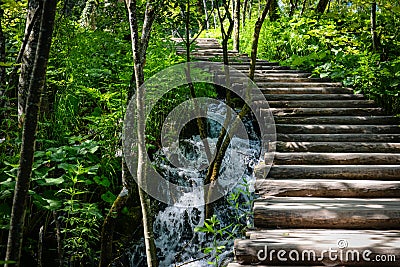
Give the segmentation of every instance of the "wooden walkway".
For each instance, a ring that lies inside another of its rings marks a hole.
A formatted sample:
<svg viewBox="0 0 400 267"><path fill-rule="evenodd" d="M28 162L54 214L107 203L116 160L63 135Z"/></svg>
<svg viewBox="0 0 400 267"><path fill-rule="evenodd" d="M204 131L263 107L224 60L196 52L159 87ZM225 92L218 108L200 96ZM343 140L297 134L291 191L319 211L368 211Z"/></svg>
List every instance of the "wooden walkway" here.
<svg viewBox="0 0 400 267"><path fill-rule="evenodd" d="M268 101L275 118L277 132L276 153L273 165L265 181L258 180L255 185L258 196L254 204L254 230L247 232L247 238L235 242L235 263L231 263L227 267L263 266L400 266L400 118L385 115L384 111L369 100L336 82L332 82L327 79L310 78L310 73L291 69L274 63L257 60L255 81ZM196 60L210 60L216 57L222 58L222 50L216 39L199 39L197 43L198 47L192 54ZM231 66L247 74L249 65L249 57L230 52Z"/></svg>

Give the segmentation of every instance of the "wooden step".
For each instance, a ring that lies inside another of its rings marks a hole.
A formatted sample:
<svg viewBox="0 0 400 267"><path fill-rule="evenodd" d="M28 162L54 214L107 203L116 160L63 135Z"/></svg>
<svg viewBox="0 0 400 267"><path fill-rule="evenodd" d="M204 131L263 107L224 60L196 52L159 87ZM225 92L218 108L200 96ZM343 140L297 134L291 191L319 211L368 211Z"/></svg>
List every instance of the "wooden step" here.
<svg viewBox="0 0 400 267"><path fill-rule="evenodd" d="M260 87L260 90L265 94L349 94L353 92L352 90L348 88L338 87L294 87L286 88L278 87L274 88L270 87L266 88L267 87Z"/></svg>
<svg viewBox="0 0 400 267"><path fill-rule="evenodd" d="M341 87L343 83L331 82L257 82L257 85L261 88L298 88L302 87L311 88L320 87L324 88L329 87Z"/></svg>
<svg viewBox="0 0 400 267"><path fill-rule="evenodd" d="M259 73L265 71L269 71L273 70L278 71L282 71L294 73L305 73L301 71L291 70L290 67L275 65L277 66L273 65L271 66L257 66L257 67L256 71ZM229 65L238 70L243 70L248 73L249 67L245 65L234 65L234 62L233 62Z"/></svg>
<svg viewBox="0 0 400 267"><path fill-rule="evenodd" d="M278 69L264 70L260 70L256 69L255 71L255 75L261 75L282 77L282 76L291 77L310 77L311 75L311 73L299 70L295 70L286 68L282 69ZM249 70L246 68L242 68L244 69L237 69L240 71L246 74L248 74Z"/></svg>
<svg viewBox="0 0 400 267"><path fill-rule="evenodd" d="M265 199L258 199L254 201L254 226L258 228L324 228L328 227L334 229L400 229L400 199L396 198L328 198L306 197L272 197Z"/></svg>
<svg viewBox="0 0 400 267"><path fill-rule="evenodd" d="M373 230L347 230L325 229L310 229L306 230L296 229L287 229L283 230L272 230L256 231L249 233L250 239L235 240L235 256L237 261L243 265L248 264L257 264L257 266L272 266L283 265L287 266L300 265L304 265L313 266L317 265L330 266L397 266L400 259L400 231L394 230L379 231ZM235 267L242 265L232 265Z"/></svg>
<svg viewBox="0 0 400 267"><path fill-rule="evenodd" d="M256 63L256 68L260 67L261 66L279 66L279 63L275 62L270 62L263 60L257 60ZM249 68L250 66L249 62L245 61L241 61L243 62L232 62L230 65L231 67L236 68ZM250 60L249 58L248 60Z"/></svg>
<svg viewBox="0 0 400 267"><path fill-rule="evenodd" d="M352 94L264 94L264 97L269 101L304 101L306 100L311 101L315 101L320 100L324 101L355 100L365 100L364 96L360 94L354 94L350 93Z"/></svg>
<svg viewBox="0 0 400 267"><path fill-rule="evenodd" d="M281 179L277 180L271 179L267 179L263 180L257 180L255 184L256 192L259 197L264 198L273 196L278 197L340 197L348 198L352 197L369 198L400 198L400 181L361 180L347 180L311 179Z"/></svg>
<svg viewBox="0 0 400 267"><path fill-rule="evenodd" d="M284 267L284 265L272 265L256 264L258 265L250 264L251 265L236 263L238 262L231 262L233 263L229 263L226 267L252 267L256 266L263 267ZM305 267L304 265L300 266L301 265L289 265L292 267ZM311 266L314 267L327 267L325 266ZM336 264L336 267L340 267L342 266L337 266Z"/></svg>
<svg viewBox="0 0 400 267"><path fill-rule="evenodd" d="M400 126L396 125L339 125L317 124L310 125L308 124L276 124L276 131L279 133L304 134L337 134L341 133L346 134L351 133L374 134L400 134Z"/></svg>
<svg viewBox="0 0 400 267"><path fill-rule="evenodd" d="M388 180L399 180L400 176L400 165L273 165L268 174L268 178L281 179L299 178L308 179L358 179L356 180L365 179Z"/></svg>
<svg viewBox="0 0 400 267"><path fill-rule="evenodd" d="M288 100L282 101L268 101L269 107L284 108L300 108L298 107L307 108L346 108L359 107L357 108L364 107L374 107L374 101L370 100L310 100L302 101L296 100L286 101Z"/></svg>
<svg viewBox="0 0 400 267"><path fill-rule="evenodd" d="M396 143L400 143L400 134L289 134L277 133L277 141L292 142L372 142L376 142L383 143L381 142Z"/></svg>
<svg viewBox="0 0 400 267"><path fill-rule="evenodd" d="M384 124L389 125L400 125L400 119L392 116L315 116L311 117L275 117L276 124L287 124L291 123L296 124L318 124L322 125L329 124L342 124L353 125L357 124L370 125L380 125Z"/></svg>
<svg viewBox="0 0 400 267"><path fill-rule="evenodd" d="M281 152L332 152L330 153L336 152L340 153L347 152L372 153L400 153L400 143L378 143L356 142L293 142L295 141L283 142L279 141L275 143L276 151Z"/></svg>
<svg viewBox="0 0 400 267"><path fill-rule="evenodd" d="M313 164L318 165L382 165L400 165L400 154L396 153L375 153L373 150L369 153L315 153L307 152L285 153L280 153L282 152L275 153L274 160L274 164L279 165L309 165Z"/></svg>
<svg viewBox="0 0 400 267"><path fill-rule="evenodd" d="M290 77L286 77L282 75L276 75L278 76L270 75L259 75L255 74L255 76L254 81L258 83L310 83L332 83L332 80L329 78L305 77Z"/></svg>
<svg viewBox="0 0 400 267"><path fill-rule="evenodd" d="M321 116L370 116L384 115L383 109L379 108L360 108L354 107L356 108L270 108L271 112L276 116L289 116L287 117L296 116L308 116L312 115Z"/></svg>

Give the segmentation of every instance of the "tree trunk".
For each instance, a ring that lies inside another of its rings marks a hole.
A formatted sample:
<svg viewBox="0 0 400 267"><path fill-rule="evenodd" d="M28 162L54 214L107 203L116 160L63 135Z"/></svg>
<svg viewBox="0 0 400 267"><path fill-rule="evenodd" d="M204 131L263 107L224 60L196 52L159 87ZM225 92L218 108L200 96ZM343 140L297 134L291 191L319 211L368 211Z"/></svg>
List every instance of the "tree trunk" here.
<svg viewBox="0 0 400 267"><path fill-rule="evenodd" d="M376 15L377 3L375 2L373 2L371 8L371 29L372 45L372 49L373 51L377 51L379 46L379 42L376 29Z"/></svg>
<svg viewBox="0 0 400 267"><path fill-rule="evenodd" d="M255 71L256 61L258 49L258 43L261 30L263 24L265 20L267 14L270 9L271 2L275 0L267 0L267 2L262 13L258 18L255 24L253 37L251 54L250 65L249 74L249 78L254 81L254 75Z"/></svg>
<svg viewBox="0 0 400 267"><path fill-rule="evenodd" d="M278 5L278 1L276 0L272 0L270 5L269 16L271 21L275 21L279 19L279 14L278 10L279 6Z"/></svg>
<svg viewBox="0 0 400 267"><path fill-rule="evenodd" d="M141 189L140 184L145 182L145 174L146 167L143 162L146 156L146 150L144 140L144 130L145 122L143 116L144 109L143 104L144 92L140 91L140 87L144 82L144 66L146 59L146 53L150 37L152 26L155 19L155 8L147 1L141 37L139 37L137 6L136 0L126 0L126 4L130 26L134 65L134 71L132 75L132 80L136 84L128 93L128 101L132 98L135 92L139 116L141 120L138 121L138 138L140 138L138 146L139 153L137 175L139 183L138 188L143 220L143 226L145 243L147 260L147 266L153 267L158 265L152 227L152 222L150 210L150 200L147 194ZM116 226L116 221L122 210L126 205L129 198L134 196L137 192L135 182L126 164L124 158L122 161L122 180L123 188L110 209L103 223L101 241L101 250L99 266L101 267L108 266L112 262L113 256L112 248L114 231Z"/></svg>
<svg viewBox="0 0 400 267"><path fill-rule="evenodd" d="M43 1L37 0L30 0L28 6L28 11L26 21L25 34L25 38L26 42L24 42L21 48L21 67L19 79L17 93L18 91L18 117L19 125L22 126L24 119L26 108L26 104L29 86L30 86L32 72L37 48L40 29L40 13L42 9Z"/></svg>
<svg viewBox="0 0 400 267"><path fill-rule="evenodd" d="M139 195L141 204L143 220L143 226L147 260L147 267L156 267L158 264L156 253L156 249L154 241L153 226L150 209L150 197L141 189L141 184L146 184L146 166L145 127L145 121L144 92L140 87L144 82L144 66L146 58L146 51L148 46L151 30L155 17L155 10L150 0L147 2L141 37L139 37L138 30L138 18L136 0L126 0L130 25L135 77L136 87L137 126L138 142L138 159L137 178L139 185Z"/></svg>
<svg viewBox="0 0 400 267"><path fill-rule="evenodd" d="M244 0L243 6L242 17L242 28L246 27L245 26L246 16L247 11L247 7L249 3L248 0Z"/></svg>
<svg viewBox="0 0 400 267"><path fill-rule="evenodd" d="M5 62L6 57L5 52L5 38L2 27L1 20L2 20L4 11L3 10L1 6L0 7L0 62L6 63ZM3 88L5 88L6 72L5 66L0 66L0 97L1 97L6 94L3 92ZM1 99L0 102L2 102ZM1 4L1 0L0 2Z"/></svg>
<svg viewBox="0 0 400 267"><path fill-rule="evenodd" d="M316 12L323 14L325 11L330 1L331 0L320 0L318 3L316 8Z"/></svg>
<svg viewBox="0 0 400 267"><path fill-rule="evenodd" d="M206 29L209 30L209 18L208 13L206 0L203 0L204 11L206 22Z"/></svg>
<svg viewBox="0 0 400 267"><path fill-rule="evenodd" d="M20 262L22 242L22 238L25 215L26 201L27 200L32 168L37 126L41 96L43 90L50 49L55 17L56 5L56 1L52 0L44 0L41 15L40 32L37 47L35 60L33 68L31 81L29 86L26 113L26 118L23 125L22 141L20 159L14 194L9 233L6 254L6 261L16 261L16 266L20 266Z"/></svg>
<svg viewBox="0 0 400 267"><path fill-rule="evenodd" d="M240 31L240 0L234 0L233 2L235 3L234 8L235 6L233 17L234 24L233 29L233 50L239 52L239 45L240 41L239 37Z"/></svg>
<svg viewBox="0 0 400 267"><path fill-rule="evenodd" d="M307 0L304 0L302 6L301 12L300 15L302 16L304 14L307 4Z"/></svg>
<svg viewBox="0 0 400 267"><path fill-rule="evenodd" d="M290 0L290 8L289 17L291 17L295 14L294 13L297 8L298 0Z"/></svg>
<svg viewBox="0 0 400 267"><path fill-rule="evenodd" d="M214 29L218 28L217 27L217 21L215 13L215 8L214 4L215 6L214 0L211 0L212 10L213 17Z"/></svg>

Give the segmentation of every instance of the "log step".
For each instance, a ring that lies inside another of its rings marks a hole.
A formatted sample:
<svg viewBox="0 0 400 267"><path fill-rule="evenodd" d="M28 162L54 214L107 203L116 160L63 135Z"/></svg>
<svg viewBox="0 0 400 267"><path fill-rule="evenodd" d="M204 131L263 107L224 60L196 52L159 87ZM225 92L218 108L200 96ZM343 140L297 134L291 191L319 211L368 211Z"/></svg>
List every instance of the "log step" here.
<svg viewBox="0 0 400 267"><path fill-rule="evenodd" d="M296 124L349 124L357 125L355 124L361 125L359 124L368 125L380 125L384 124L389 125L400 125L400 118L389 116L314 116L312 117L275 117L275 122L278 124L287 124L291 123Z"/></svg>
<svg viewBox="0 0 400 267"><path fill-rule="evenodd" d="M308 116L312 115L321 116L361 116L380 115L384 115L383 109L379 108L360 108L354 107L356 108L270 108L271 112L276 116Z"/></svg>
<svg viewBox="0 0 400 267"><path fill-rule="evenodd" d="M254 201L254 226L258 228L324 228L329 225L331 229L400 229L400 199L396 198L328 198L306 197L272 197L265 199L258 199Z"/></svg>
<svg viewBox="0 0 400 267"><path fill-rule="evenodd" d="M341 133L346 134L351 133L374 134L400 134L400 126L396 125L339 125L317 124L312 125L302 124L276 124L276 130L278 133L305 134L336 134Z"/></svg>
<svg viewBox="0 0 400 267"><path fill-rule="evenodd" d="M277 133L277 141L292 142L372 142L383 142L400 143L400 134L287 134Z"/></svg>
<svg viewBox="0 0 400 267"><path fill-rule="evenodd" d="M345 152L347 153L351 152L356 153L372 153L370 152L379 153L400 153L400 143L378 143L356 142L295 142L291 141L287 142L282 142L278 141L276 144L276 151L281 152L322 152L341 153Z"/></svg>
<svg viewBox="0 0 400 267"><path fill-rule="evenodd" d="M274 164L279 165L309 165L313 164L318 165L400 165L400 154L396 153L375 153L373 150L369 153L313 153L307 152L285 153L275 153L274 160Z"/></svg>
<svg viewBox="0 0 400 267"><path fill-rule="evenodd" d="M279 108L300 108L298 107L307 108L351 108L356 106L357 108L364 107L374 107L374 101L370 100L315 100L299 101L268 101L270 107Z"/></svg>
<svg viewBox="0 0 400 267"><path fill-rule="evenodd" d="M266 88L267 87L260 87L260 90L265 94L348 94L352 93L352 89L340 87L294 87L288 88L278 87L274 88L270 87Z"/></svg>
<svg viewBox="0 0 400 267"><path fill-rule="evenodd" d="M257 85L261 88L290 88L303 87L307 88L322 87L341 87L343 83L331 82L257 82Z"/></svg>
<svg viewBox="0 0 400 267"><path fill-rule="evenodd" d="M390 180L398 180L400 176L400 165L273 165L268 174L268 178L279 179L301 178L306 179L354 179L358 180L363 179Z"/></svg>
<svg viewBox="0 0 400 267"><path fill-rule="evenodd" d="M313 266L317 265L330 266L397 266L400 259L400 231L394 230L379 231L373 230L360 230L310 229L306 230L292 229L287 229L283 230L269 230L249 232L250 239L235 240L235 254L236 260L242 265L233 265L233 267L243 266L246 264L257 264L259 266L272 266L283 265L287 266L300 265Z"/></svg>
<svg viewBox="0 0 400 267"><path fill-rule="evenodd" d="M340 180L318 179L284 179L280 180L266 179L264 180L257 180L255 184L256 192L260 197L265 198L273 196L278 197L340 197L348 198L352 197L371 198L400 198L400 181L361 180Z"/></svg>
<svg viewBox="0 0 400 267"><path fill-rule="evenodd" d="M257 66L257 72L269 71L273 70L277 70L281 71L282 70L286 72L299 73L305 73L301 71L292 70L294 71L288 71L291 70L290 67L275 65L277 66L273 65L271 66ZM249 67L245 65L237 65L233 64L236 62L233 62L229 65L238 70L243 70L248 73ZM241 58L240 60L242 60Z"/></svg>
<svg viewBox="0 0 400 267"><path fill-rule="evenodd" d="M310 100L308 101L325 100L325 101L329 100L333 101L338 100L364 100L364 96L360 94L353 94L350 93L346 94L264 94L265 99L269 101L299 101Z"/></svg>

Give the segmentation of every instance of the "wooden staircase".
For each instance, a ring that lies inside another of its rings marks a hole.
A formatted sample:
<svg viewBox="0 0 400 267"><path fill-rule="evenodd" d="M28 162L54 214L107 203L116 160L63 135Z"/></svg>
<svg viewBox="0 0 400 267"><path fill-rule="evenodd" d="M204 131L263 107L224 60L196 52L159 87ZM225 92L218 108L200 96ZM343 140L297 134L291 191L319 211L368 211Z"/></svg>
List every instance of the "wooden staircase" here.
<svg viewBox="0 0 400 267"><path fill-rule="evenodd" d="M258 196L254 203L254 229L247 233L247 238L235 241L235 263L231 263L227 267L263 266L400 266L400 118L385 115L384 111L369 100L336 82L331 82L327 79L310 78L310 73L291 69L274 63L257 60L255 81L267 99L274 115L277 133L276 153L273 165L266 179L256 181L256 192ZM211 60L216 61L222 57L222 50L216 39L199 39L193 57L199 60ZM231 66L247 74L250 60L247 56L230 51Z"/></svg>

